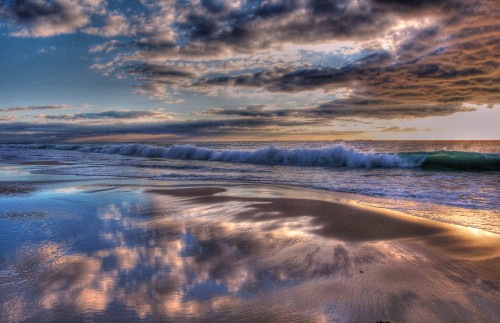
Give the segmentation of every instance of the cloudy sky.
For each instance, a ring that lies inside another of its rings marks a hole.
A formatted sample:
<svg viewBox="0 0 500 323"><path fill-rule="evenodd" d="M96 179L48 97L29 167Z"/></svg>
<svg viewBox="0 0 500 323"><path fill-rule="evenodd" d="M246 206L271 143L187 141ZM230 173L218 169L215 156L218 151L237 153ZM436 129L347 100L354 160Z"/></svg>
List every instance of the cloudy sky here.
<svg viewBox="0 0 500 323"><path fill-rule="evenodd" d="M500 139L500 7L497 0L421 0L139 0L0 0L0 133L4 142L53 141L152 141L175 140L289 140L374 139Z"/></svg>

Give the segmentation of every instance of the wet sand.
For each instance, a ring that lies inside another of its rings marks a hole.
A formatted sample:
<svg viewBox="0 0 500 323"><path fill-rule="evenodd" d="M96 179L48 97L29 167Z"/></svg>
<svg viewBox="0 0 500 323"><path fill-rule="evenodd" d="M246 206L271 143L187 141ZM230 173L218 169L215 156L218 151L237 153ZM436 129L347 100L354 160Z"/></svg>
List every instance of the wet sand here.
<svg viewBox="0 0 500 323"><path fill-rule="evenodd" d="M66 321L70 320L115 321L162 321L363 322L382 320L398 322L495 322L500 320L500 239L498 235L410 216L401 213L359 206L354 203L336 201L334 193L326 200L325 193L270 186L197 185L190 183L178 183L164 186L154 181L130 181L116 185L102 180L92 183L64 183L23 196L26 206L16 204L16 197L7 196L0 200L1 241L8 245L0 248L0 321ZM43 212L43 216L27 218L31 211ZM9 217L8 214L26 214L26 217Z"/></svg>
<svg viewBox="0 0 500 323"><path fill-rule="evenodd" d="M0 196L11 196L24 195L32 193L38 190L43 186L53 184L56 182L46 181L0 181Z"/></svg>

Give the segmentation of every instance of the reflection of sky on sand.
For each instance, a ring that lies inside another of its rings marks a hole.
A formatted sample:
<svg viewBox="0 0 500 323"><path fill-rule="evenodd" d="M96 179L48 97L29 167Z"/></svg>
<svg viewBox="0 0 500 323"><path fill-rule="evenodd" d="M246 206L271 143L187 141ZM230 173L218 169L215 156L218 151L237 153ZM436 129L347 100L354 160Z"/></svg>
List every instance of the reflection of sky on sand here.
<svg viewBox="0 0 500 323"><path fill-rule="evenodd" d="M34 227L40 224L39 219L32 219L18 234L24 234L23 239L18 239L15 252L10 253L2 249L2 274L0 278L1 300L4 310L1 319L16 321L27 319L56 319L95 315L99 318L109 315L149 318L199 316L214 313L225 308L232 308L261 289L260 284L273 285L288 278L281 273L253 273L248 270L248 255L254 256L251 247L257 247L259 237L239 237L234 234L234 225L203 225L193 218L197 216L204 217L222 210L215 208L211 210L188 210L184 220L175 208L150 205L146 207L134 198L135 192L122 191L88 197L88 190L73 187L44 191L26 198L24 205L14 198L4 200L1 220L6 222L17 220L5 216L14 212L27 214L28 210L44 207L46 216L44 220L54 227L65 227L60 231L48 231L42 234ZM52 211L58 209L72 210L68 217L59 217ZM156 213L159 209L173 215L170 219Z"/></svg>
<svg viewBox="0 0 500 323"><path fill-rule="evenodd" d="M494 302L499 289L492 281L477 281L472 273L456 264L442 268L444 262L407 244L388 241L345 242L312 234L311 217L301 216L288 219L272 213L260 218L247 221L233 216L264 203L232 200L198 204L196 198L141 193L137 188L124 188L104 191L85 186L52 189L25 197L23 206L14 198L3 198L0 216L2 240L11 240L9 250L0 246L0 303L3 307L0 321L38 320L49 321L85 319L126 321L143 318L149 320L220 320L237 321L241 319L268 321L375 321L381 319L420 321L424 320L467 319L485 320L499 314ZM5 216L14 212L26 212L35 210L45 211L45 218L23 219L22 229L15 229L21 219ZM66 216L61 216L61 210L66 210Z"/></svg>

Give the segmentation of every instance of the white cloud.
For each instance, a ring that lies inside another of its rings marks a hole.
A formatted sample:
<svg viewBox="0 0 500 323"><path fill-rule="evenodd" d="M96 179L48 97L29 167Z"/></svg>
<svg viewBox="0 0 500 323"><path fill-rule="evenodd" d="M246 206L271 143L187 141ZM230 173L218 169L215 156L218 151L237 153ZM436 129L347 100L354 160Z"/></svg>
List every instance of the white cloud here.
<svg viewBox="0 0 500 323"><path fill-rule="evenodd" d="M105 37L113 37L123 35L127 35L130 29L127 18L122 15L114 13L116 14L111 14L106 17L106 22L105 26L101 27L90 27L85 29L84 32L94 35L99 35Z"/></svg>
<svg viewBox="0 0 500 323"><path fill-rule="evenodd" d="M93 46L89 49L89 53L92 54L103 52L110 52L114 50L120 45L122 44L122 43L116 40L112 40L107 42Z"/></svg>

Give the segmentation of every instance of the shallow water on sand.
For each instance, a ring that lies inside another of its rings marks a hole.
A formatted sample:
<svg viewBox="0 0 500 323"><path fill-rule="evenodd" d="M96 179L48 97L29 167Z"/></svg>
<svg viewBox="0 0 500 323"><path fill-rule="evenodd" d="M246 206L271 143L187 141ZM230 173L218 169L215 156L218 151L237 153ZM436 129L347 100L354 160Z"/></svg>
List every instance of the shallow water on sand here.
<svg viewBox="0 0 500 323"><path fill-rule="evenodd" d="M268 186L212 186L181 183L164 185L155 181L108 178L82 180L65 176L23 174L19 169L20 178L32 180L0 184L9 194L0 195L0 321L12 322L23 321L53 322L74 320L113 321L278 321L282 322L361 321L495 321L500 315L498 301L500 296L498 235L451 226L420 219L356 208L354 204L337 204L335 195Z"/></svg>

